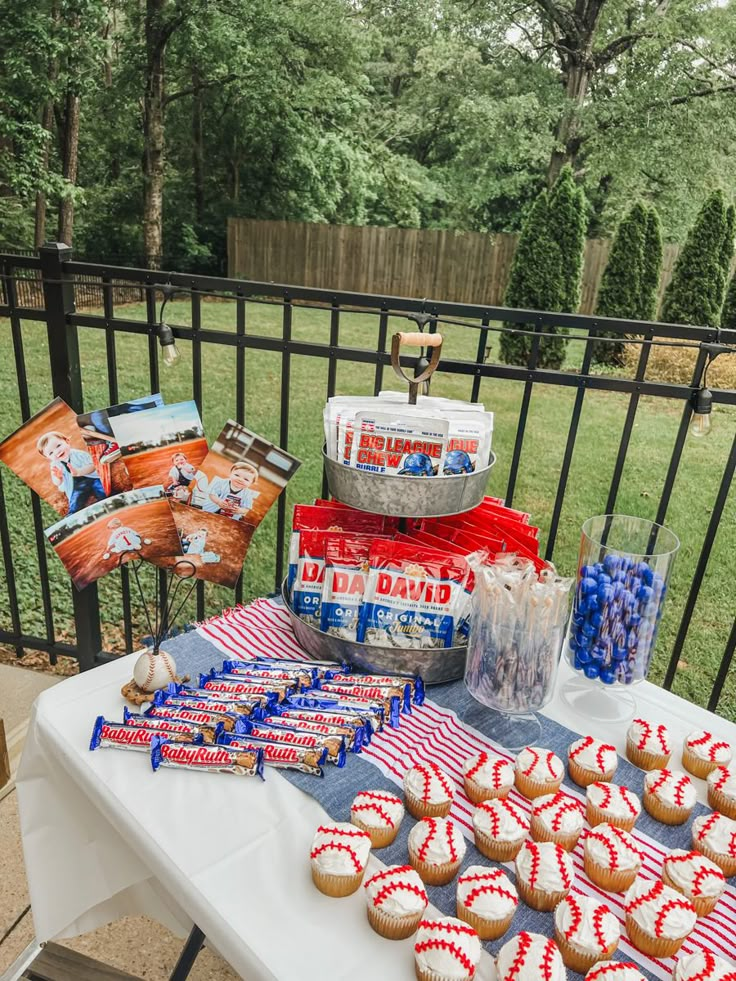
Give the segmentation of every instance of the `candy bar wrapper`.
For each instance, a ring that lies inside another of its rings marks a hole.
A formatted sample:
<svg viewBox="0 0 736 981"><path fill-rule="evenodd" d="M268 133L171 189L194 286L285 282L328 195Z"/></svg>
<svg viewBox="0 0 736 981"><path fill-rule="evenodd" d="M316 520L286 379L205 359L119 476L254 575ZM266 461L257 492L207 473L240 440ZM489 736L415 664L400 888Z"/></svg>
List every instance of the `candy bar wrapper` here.
<svg viewBox="0 0 736 981"><path fill-rule="evenodd" d="M285 695L279 690L275 690L268 685L252 684L235 681L224 681L207 674L200 674L199 687L206 691L216 693L218 697L227 696L239 698L243 697L248 698L259 695L266 697L268 706L284 700Z"/></svg>
<svg viewBox="0 0 736 981"><path fill-rule="evenodd" d="M203 743L203 737L201 733L182 732L174 732L164 733L160 730L154 730L105 720L103 716L99 716L95 722L90 743L90 751L94 750L100 747L105 747L150 753L152 739L156 734L174 742L187 742L197 745Z"/></svg>
<svg viewBox="0 0 736 981"><path fill-rule="evenodd" d="M352 683L336 683L331 681L321 685L321 691L334 694L340 697L364 698L379 701L384 704L387 714L391 715L393 699L398 699L399 712L411 714L411 690L408 684L374 685L363 685Z"/></svg>
<svg viewBox="0 0 736 981"><path fill-rule="evenodd" d="M364 731L362 727L354 728L348 725L337 725L321 723L306 719L294 720L284 719L277 715L270 715L261 721L270 726L282 729L295 729L300 732L320 737L325 740L330 739L342 740L347 751L358 753L362 748L363 735Z"/></svg>
<svg viewBox="0 0 736 981"><path fill-rule="evenodd" d="M300 747L285 743L243 735L235 737L223 733L222 739L229 749L256 752L262 753L265 765L280 769L295 770L320 777L324 775L322 765L327 757L327 750L323 747Z"/></svg>
<svg viewBox="0 0 736 981"><path fill-rule="evenodd" d="M260 776L263 780L264 753L261 748L247 749L231 749L220 744L212 746L194 746L190 744L174 743L154 735L151 746L151 763L154 773L160 766L171 767L182 767L196 770L214 772L229 772L241 776Z"/></svg>
<svg viewBox="0 0 736 981"><path fill-rule="evenodd" d="M364 745L369 745L372 733L370 720L351 712L331 712L313 708L285 706L279 706L274 714L267 716L266 720L271 722L280 721L289 726L297 724L306 726L308 731L317 731L314 727L320 727L320 731L327 729L336 734L345 735L346 745L356 753L361 751Z"/></svg>
<svg viewBox="0 0 736 981"><path fill-rule="evenodd" d="M262 658L250 663L267 665L274 664L289 666L303 667L307 666L311 670L315 670L318 679L326 676L327 672L334 671L350 672L350 665L345 661L339 662L331 660L314 660L310 658L305 658L304 660L288 659L268 659Z"/></svg>
<svg viewBox="0 0 736 981"><path fill-rule="evenodd" d="M266 708L272 703L273 699L270 694L254 694L248 697L235 695L229 695L224 698L218 693L201 688L197 688L178 683L170 682L162 691L172 695L177 695L185 699L206 700L213 702L230 703L238 708L232 708L228 711L236 711L240 714L256 715L259 710Z"/></svg>
<svg viewBox="0 0 736 981"><path fill-rule="evenodd" d="M346 760L346 743L344 737L333 735L325 735L307 731L298 726L273 725L266 722L251 723L247 722L242 726L245 735L280 743L306 748L324 748L327 753L326 760L340 768L344 767Z"/></svg>
<svg viewBox="0 0 736 981"><path fill-rule="evenodd" d="M168 718L149 718L144 715L137 714L124 707L123 713L124 719L124 725L148 730L167 737L171 734L188 734L188 738L193 741L193 737L201 734L204 744L215 744L218 734L225 729L222 723L198 725L190 721L174 717Z"/></svg>
<svg viewBox="0 0 736 981"><path fill-rule="evenodd" d="M398 685L408 685L414 704L422 705L425 698L425 689L423 679L418 675L384 675L341 673L336 673L329 679L332 684L342 684L366 686L375 685L385 686Z"/></svg>
<svg viewBox="0 0 736 981"><path fill-rule="evenodd" d="M277 663L267 664L263 662L256 662L236 660L224 660L220 674L225 675L244 676L262 678L273 678L280 681L289 681L299 688L310 688L319 679L316 670L308 666L303 668L291 667L282 667Z"/></svg>
<svg viewBox="0 0 736 981"><path fill-rule="evenodd" d="M235 713L228 713L214 712L209 710L187 709L177 706L153 705L143 713L149 719L169 719L180 722L189 722L201 727L206 726L214 730L220 724L225 731L234 731L237 723L243 717Z"/></svg>
<svg viewBox="0 0 736 981"><path fill-rule="evenodd" d="M299 689L299 684L291 679L278 679L267 673L262 675L252 674L230 674L212 669L207 677L208 679L265 688L268 692L275 692L279 695L281 700Z"/></svg>
<svg viewBox="0 0 736 981"><path fill-rule="evenodd" d="M388 700L388 704L383 700L378 701L360 696L351 696L330 692L317 691L290 699L295 704L300 704L320 708L349 709L364 713L365 718L369 719L374 730L381 730L385 720L394 728L399 725L400 701L398 697Z"/></svg>
<svg viewBox="0 0 736 981"><path fill-rule="evenodd" d="M204 692L200 694L198 689L189 689L187 693L172 694L162 690L156 691L153 705L176 706L189 710L193 709L211 712L240 715L247 717L253 716L257 718L266 713L261 702L247 701L223 700L203 697L209 693Z"/></svg>

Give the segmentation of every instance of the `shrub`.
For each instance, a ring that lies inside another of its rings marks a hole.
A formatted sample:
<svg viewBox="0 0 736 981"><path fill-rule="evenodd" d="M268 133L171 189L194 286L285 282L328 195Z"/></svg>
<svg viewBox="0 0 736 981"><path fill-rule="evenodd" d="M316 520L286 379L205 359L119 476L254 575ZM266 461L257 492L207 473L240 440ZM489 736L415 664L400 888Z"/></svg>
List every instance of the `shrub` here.
<svg viewBox="0 0 736 981"><path fill-rule="evenodd" d="M648 213L642 204L636 204L621 221L616 232L598 294L596 311L599 316L623 319L638 319L642 305L644 260L648 222ZM595 344L593 355L595 362L619 365L623 361L624 343ZM601 331L601 336L612 338L621 336L611 331Z"/></svg>
<svg viewBox="0 0 736 981"><path fill-rule="evenodd" d="M640 303L637 319L646 320L652 320L656 317L657 299L662 266L663 250L660 220L656 208L652 207L647 210L647 219L642 256L642 262L640 278Z"/></svg>

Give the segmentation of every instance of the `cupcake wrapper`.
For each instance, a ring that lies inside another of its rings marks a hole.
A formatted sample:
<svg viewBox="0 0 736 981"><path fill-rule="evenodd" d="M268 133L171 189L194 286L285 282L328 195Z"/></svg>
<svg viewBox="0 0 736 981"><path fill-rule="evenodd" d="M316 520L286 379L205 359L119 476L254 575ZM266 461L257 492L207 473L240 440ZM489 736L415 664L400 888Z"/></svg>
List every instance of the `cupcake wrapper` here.
<svg viewBox="0 0 736 981"><path fill-rule="evenodd" d="M548 830L540 819L532 816L530 826L530 833L532 838L538 842L553 842L562 846L566 851L570 851L574 850L582 832L568 833L556 833Z"/></svg>
<svg viewBox="0 0 736 981"><path fill-rule="evenodd" d="M677 883L670 876L665 865L662 870L662 880L665 884L688 898L695 908L699 917L704 917L709 915L713 910L721 897L722 893L717 896L693 896L688 893Z"/></svg>
<svg viewBox="0 0 736 981"><path fill-rule="evenodd" d="M684 824L689 818L693 808L680 808L666 803L651 795L645 789L642 800L645 810L656 820L664 824L671 826L678 826Z"/></svg>
<svg viewBox="0 0 736 981"><path fill-rule="evenodd" d="M674 956L678 951L686 938L673 939L661 937L654 937L642 930L633 918L627 914L626 919L626 931L630 940L638 951L652 957L663 959Z"/></svg>
<svg viewBox="0 0 736 981"><path fill-rule="evenodd" d="M713 809L718 811L733 820L736 820L736 800L727 796L720 791L709 786L708 789L708 802Z"/></svg>
<svg viewBox="0 0 736 981"><path fill-rule="evenodd" d="M315 886L324 894L336 898L346 897L357 891L362 883L364 871L358 874L346 875L338 875L322 872L312 865L312 876Z"/></svg>
<svg viewBox="0 0 736 981"><path fill-rule="evenodd" d="M727 878L736 875L736 858L722 853L716 852L703 843L698 841L693 838L693 848L709 859L721 868Z"/></svg>
<svg viewBox="0 0 736 981"><path fill-rule="evenodd" d="M432 864L420 860L410 849L409 854L409 859L410 863L418 873L426 885L443 885L449 883L456 875L460 867L461 861L441 864Z"/></svg>
<svg viewBox="0 0 736 981"><path fill-rule="evenodd" d="M456 910L457 917L475 929L481 940L494 940L503 936L509 928L514 916L513 912L508 916L502 919L491 919L485 918L468 909L457 899Z"/></svg>
<svg viewBox="0 0 736 981"><path fill-rule="evenodd" d="M558 780L540 781L532 779L516 770L515 779L515 785L517 790L525 797L530 800L534 798L559 791L562 783L562 779Z"/></svg>
<svg viewBox="0 0 736 981"><path fill-rule="evenodd" d="M574 759L568 759L568 770L570 778L578 785L584 787L596 782L610 782L615 774L616 767L602 774L585 769Z"/></svg>
<svg viewBox="0 0 736 981"><path fill-rule="evenodd" d="M392 843L398 834L399 826L393 827L371 827L364 824L351 814L351 823L365 832L370 836L372 848L377 849L383 848Z"/></svg>
<svg viewBox="0 0 736 981"><path fill-rule="evenodd" d="M626 752L627 757L632 764L646 771L665 768L668 764L672 754L658 754L639 749L630 739L627 739Z"/></svg>
<svg viewBox="0 0 736 981"><path fill-rule="evenodd" d="M632 831L639 817L623 818L619 816L613 816L588 801L586 805L586 820L591 827L606 823L626 831Z"/></svg>
<svg viewBox="0 0 736 981"><path fill-rule="evenodd" d="M520 850L524 840L524 836L514 842L509 842L499 841L474 828L474 836L475 844L478 849L485 857L498 862L509 862L514 860Z"/></svg>
<svg viewBox="0 0 736 981"><path fill-rule="evenodd" d="M619 944L615 943L604 952L592 951L583 951L568 941L564 935L555 927L555 938L566 968L584 974L598 962L611 959Z"/></svg>
<svg viewBox="0 0 736 981"><path fill-rule="evenodd" d="M443 802L438 804L430 804L423 801L405 790L405 800L406 808L412 816L419 820L425 817L446 817L449 813L452 805L452 801Z"/></svg>
<svg viewBox="0 0 736 981"><path fill-rule="evenodd" d="M553 892L548 892L537 889L531 888L519 877L517 877L516 885L519 893L524 902L534 909L541 911L552 911L569 893L569 889Z"/></svg>
<svg viewBox="0 0 736 981"><path fill-rule="evenodd" d="M506 798L510 791L511 787L505 787L497 789L483 787L471 778L464 777L464 788L466 795L471 802L475 804L480 804L483 800Z"/></svg>
<svg viewBox="0 0 736 981"><path fill-rule="evenodd" d="M608 869L600 866L593 862L586 853L584 857L584 870L589 879L605 891L617 893L623 893L629 888L636 878L640 869L639 865L633 869L619 870Z"/></svg>
<svg viewBox="0 0 736 981"><path fill-rule="evenodd" d="M397 940L406 939L415 933L424 914L424 909L418 913L401 916L393 916L370 904L366 907L368 921L375 932L386 939Z"/></svg>
<svg viewBox="0 0 736 981"><path fill-rule="evenodd" d="M704 779L720 765L719 763L703 760L694 754L687 746L683 746L682 757L682 764L683 768L693 775L699 778Z"/></svg>
<svg viewBox="0 0 736 981"><path fill-rule="evenodd" d="M421 968L415 961L415 972L417 981L448 981L447 976L439 973ZM458 975L453 976L452 981L470 981L471 975L463 973L462 977ZM475 977L477 972L473 973L472 977Z"/></svg>

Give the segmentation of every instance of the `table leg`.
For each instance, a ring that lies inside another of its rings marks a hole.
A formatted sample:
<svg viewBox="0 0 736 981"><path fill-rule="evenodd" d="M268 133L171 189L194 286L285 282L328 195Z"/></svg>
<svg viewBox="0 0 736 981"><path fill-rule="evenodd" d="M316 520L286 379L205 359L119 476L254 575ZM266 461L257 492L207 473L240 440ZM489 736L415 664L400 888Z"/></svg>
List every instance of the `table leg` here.
<svg viewBox="0 0 736 981"><path fill-rule="evenodd" d="M195 924L192 929L170 977L168 981L183 981L188 977L198 955L204 945L205 935L201 929Z"/></svg>

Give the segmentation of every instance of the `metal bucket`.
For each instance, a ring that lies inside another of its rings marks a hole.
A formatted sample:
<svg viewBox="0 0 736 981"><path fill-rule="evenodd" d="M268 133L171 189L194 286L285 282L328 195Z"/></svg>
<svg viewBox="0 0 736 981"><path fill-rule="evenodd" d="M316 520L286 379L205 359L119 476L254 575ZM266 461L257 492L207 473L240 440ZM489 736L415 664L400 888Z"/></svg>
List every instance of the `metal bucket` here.
<svg viewBox="0 0 736 981"><path fill-rule="evenodd" d="M426 684L440 684L463 678L467 650L466 646L432 650L421 650L374 646L342 639L322 632L299 618L291 608L285 579L281 586L282 597L290 618L294 633L301 647L313 658L347 662L358 670L368 673L403 673L420 674Z"/></svg>
<svg viewBox="0 0 736 981"><path fill-rule="evenodd" d="M433 517L450 516L470 510L480 504L484 496L490 471L497 459L493 452L487 467L469 474L438 476L428 478L378 474L361 471L329 458L323 446L323 458L330 492L335 499L360 510L397 517Z"/></svg>

